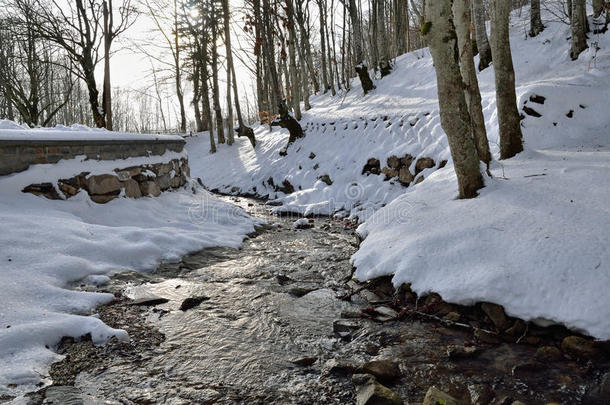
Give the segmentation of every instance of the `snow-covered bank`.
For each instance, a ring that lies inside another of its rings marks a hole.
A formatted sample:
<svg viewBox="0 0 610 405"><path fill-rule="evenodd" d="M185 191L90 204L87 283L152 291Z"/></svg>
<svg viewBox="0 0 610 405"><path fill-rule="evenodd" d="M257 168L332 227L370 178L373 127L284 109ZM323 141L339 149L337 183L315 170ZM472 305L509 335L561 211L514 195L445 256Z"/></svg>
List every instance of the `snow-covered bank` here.
<svg viewBox="0 0 610 405"><path fill-rule="evenodd" d="M127 332L109 328L94 316L87 316L94 307L112 300L112 295L68 290L70 283L79 280L92 284L103 282L106 275L128 269L140 271L152 271L159 261L176 261L186 253L214 246L239 247L245 235L253 230L254 220L237 207L219 200L199 187L195 195L189 187L165 193L156 198L148 197L137 199L119 198L102 205L93 203L85 190L66 201L51 200L20 192L25 185L56 179L88 171L94 174L109 173L114 168L166 160L180 154L169 152L164 156L125 159L118 161L84 161L80 158L60 162L54 165L36 165L21 173L0 177L0 316L0 395L31 389L39 382L46 379L49 364L59 359L53 348L63 336L79 336L90 333L95 343L102 343L110 336L127 339ZM7 388L7 384L23 384L13 389Z"/></svg>
<svg viewBox="0 0 610 405"><path fill-rule="evenodd" d="M550 321L563 324L599 338L610 339L610 299L603 291L610 283L610 211L610 146L608 105L610 101L610 34L590 34L590 48L574 62L569 57L570 26L545 19L546 30L534 39L525 35L529 12L513 13L511 36L519 109L531 108L542 117L524 114L523 127L526 151L514 159L492 163L492 178L476 200L456 201L457 187L445 136L440 126L435 74L427 49L398 57L393 74L376 82L377 89L364 98L357 80L347 95L312 97L313 109L305 113L302 123L308 135L291 146L286 157L278 155L288 139L287 132L257 127L258 148L253 152L246 140L239 139L235 148L221 145L216 155L208 154L207 136L190 139L187 144L192 160L193 175L201 177L206 186L228 192L256 193L282 202L281 210L356 216L366 221L359 230L367 238L353 259L360 279L392 274L396 285L409 282L418 293L439 292L445 300L462 303L489 301L504 305L507 313L527 320ZM437 166L425 170L423 183L405 188L395 180L385 181L383 176L361 174L368 158L378 158L383 166L389 156L407 154L417 157L431 157ZM498 157L498 135L493 68L478 73L491 151ZM286 179L297 191L287 195L270 185L269 177L277 187ZM450 160L445 168L436 170L444 159Z"/></svg>

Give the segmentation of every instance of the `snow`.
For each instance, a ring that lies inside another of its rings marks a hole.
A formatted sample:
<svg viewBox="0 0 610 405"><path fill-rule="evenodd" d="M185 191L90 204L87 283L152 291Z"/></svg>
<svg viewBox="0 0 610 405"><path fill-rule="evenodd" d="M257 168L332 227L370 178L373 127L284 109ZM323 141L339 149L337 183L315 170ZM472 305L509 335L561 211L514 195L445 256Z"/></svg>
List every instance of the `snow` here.
<svg viewBox="0 0 610 405"><path fill-rule="evenodd" d="M299 229L301 227L310 225L309 224L309 220L306 218L301 218L295 221L294 220L293 226L295 229Z"/></svg>
<svg viewBox="0 0 610 405"><path fill-rule="evenodd" d="M91 313L96 306L110 302L114 298L111 294L77 291L70 288L75 284L102 285L109 281L108 275L124 270L153 271L160 261L177 261L186 253L214 246L239 247L246 234L253 231L255 220L233 205L221 201L192 182L187 187L174 192L167 192L156 198L148 197L138 199L118 198L103 205L94 203L84 191L65 201L56 201L21 192L25 185L68 177L86 171L96 174L109 173L114 169L147 163L166 162L186 155L181 153L169 152L162 156L134 158L116 161L85 161L83 157L61 161L57 164L36 165L21 173L0 177L0 345L0 396L34 389L39 382L48 383L48 366L62 358L52 350L63 336L77 337L90 333L95 344L103 344L111 335L121 339L129 339L125 331L110 328ZM8 388L8 384L22 384L15 388ZM27 130L32 135L43 130ZM3 121L2 128L11 126ZM0 129L1 137L7 129Z"/></svg>
<svg viewBox="0 0 610 405"><path fill-rule="evenodd" d="M18 141L22 140L35 141L73 141L77 140L100 141L158 141L162 140L169 141L178 141L184 138L178 135L165 135L143 134L125 133L109 131L105 129L93 128L78 124L74 124L70 127L62 125L58 125L53 128L42 128L30 129L27 124L18 124L9 120L0 120L0 141Z"/></svg>
<svg viewBox="0 0 610 405"><path fill-rule="evenodd" d="M278 154L287 144L288 132L256 126L257 148L253 151L246 139L238 139L235 146L218 145L218 153L208 154L207 134L187 139L187 148L193 159L192 171L207 187L230 193L252 193L283 204L275 210L358 218L362 223L358 231L365 239L352 259L360 280L391 274L395 286L408 282L419 295L435 291L450 302L469 304L487 300L504 306L507 314L540 323L559 323L601 339L610 339L610 298L603 289L610 284L610 154L608 105L610 101L610 34L590 34L589 44L597 43L600 49L585 51L576 62L569 58L570 27L542 14L547 29L534 39L526 36L529 14L527 8L512 15L511 42L516 73L516 88L519 110L525 105L543 115L539 119L528 115L522 122L526 151L511 160L494 161L485 187L475 200L457 200L457 186L446 138L440 125L435 72L427 48L397 58L393 74L375 82L376 89L364 97L357 79L352 82L352 91L335 96L319 95L311 99L313 108L305 113L301 122L307 137L295 141L284 158ZM368 158L379 158L383 167L388 156L409 154L415 157L432 157L437 165L445 159L449 161L445 169L425 169L423 183L407 188L382 176L360 174ZM493 68L478 73L491 152L498 158L498 133ZM287 179L297 191L286 195L269 184L270 177L277 186ZM543 105L529 100L534 94L547 97ZM319 180L326 173L332 181L332 186Z"/></svg>

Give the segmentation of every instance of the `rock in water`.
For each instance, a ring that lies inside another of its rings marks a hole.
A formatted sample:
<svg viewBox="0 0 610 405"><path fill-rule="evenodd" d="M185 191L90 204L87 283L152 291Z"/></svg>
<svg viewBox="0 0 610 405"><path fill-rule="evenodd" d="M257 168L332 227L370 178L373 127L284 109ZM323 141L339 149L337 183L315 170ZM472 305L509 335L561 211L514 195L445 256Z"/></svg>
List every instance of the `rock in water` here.
<svg viewBox="0 0 610 405"><path fill-rule="evenodd" d="M389 382L394 380L401 376L401 371L398 363L391 360L374 360L360 365L356 370L357 373L367 374L371 374L377 378L381 381L385 382Z"/></svg>
<svg viewBox="0 0 610 405"><path fill-rule="evenodd" d="M194 297L186 298L182 303L179 309L183 311L186 311L193 308L198 306L204 301L209 300L209 297L201 296L197 297Z"/></svg>
<svg viewBox="0 0 610 405"><path fill-rule="evenodd" d="M481 308L487 315L491 320L498 330L503 330L507 329L510 325L508 320L506 317L504 310L502 306L490 303L481 303Z"/></svg>
<svg viewBox="0 0 610 405"><path fill-rule="evenodd" d="M356 386L356 405L402 405L403 402L399 395L381 384L372 376L367 374L357 374L353 376L352 380Z"/></svg>
<svg viewBox="0 0 610 405"><path fill-rule="evenodd" d="M422 405L436 405L440 404L447 405L459 405L458 401L454 398L447 394L439 390L435 387L430 387L427 392L424 399Z"/></svg>
<svg viewBox="0 0 610 405"><path fill-rule="evenodd" d="M580 358L593 359L597 358L598 351L596 350L592 341L576 336L569 336L564 338L561 344L561 350L567 353Z"/></svg>
<svg viewBox="0 0 610 405"><path fill-rule="evenodd" d="M154 306L162 304L167 303L169 300L165 298L155 296L151 296L149 297L144 297L136 299L132 302L131 301L131 305L136 306Z"/></svg>

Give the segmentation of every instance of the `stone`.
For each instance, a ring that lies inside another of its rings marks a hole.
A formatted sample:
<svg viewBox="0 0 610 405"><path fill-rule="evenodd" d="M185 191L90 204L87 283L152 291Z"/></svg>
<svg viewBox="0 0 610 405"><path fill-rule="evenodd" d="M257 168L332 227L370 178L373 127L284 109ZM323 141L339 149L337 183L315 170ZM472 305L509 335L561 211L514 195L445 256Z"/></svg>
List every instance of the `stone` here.
<svg viewBox="0 0 610 405"><path fill-rule="evenodd" d="M487 315L499 331L500 330L504 330L508 328L510 324L505 314L503 307L499 305L491 303L484 302L481 304L481 308Z"/></svg>
<svg viewBox="0 0 610 405"><path fill-rule="evenodd" d="M433 159L428 157L421 157L423 158L419 158L416 162L415 169L415 173L416 175L422 171L428 168L432 168L436 165Z"/></svg>
<svg viewBox="0 0 610 405"><path fill-rule="evenodd" d="M162 163L154 164L152 169L155 173L158 176L162 176L166 174L169 174L173 169L173 165L170 161L169 163Z"/></svg>
<svg viewBox="0 0 610 405"><path fill-rule="evenodd" d="M401 165L409 167L412 164L414 157L408 154L407 154L402 158L400 159Z"/></svg>
<svg viewBox="0 0 610 405"><path fill-rule="evenodd" d="M193 308L198 306L203 302L210 299L208 298L210 297L202 296L198 296L196 297L190 297L183 300L179 309L182 311L186 311Z"/></svg>
<svg viewBox="0 0 610 405"><path fill-rule="evenodd" d="M522 402L517 400L518 401L513 401L511 405L526 405Z"/></svg>
<svg viewBox="0 0 610 405"><path fill-rule="evenodd" d="M399 174L398 179L401 184L405 186L407 186L413 181L414 177L407 166L403 166L399 171Z"/></svg>
<svg viewBox="0 0 610 405"><path fill-rule="evenodd" d="M359 322L351 320L343 319L338 319L333 322L333 332L340 337L344 338L350 336L354 331L358 330L361 326Z"/></svg>
<svg viewBox="0 0 610 405"><path fill-rule="evenodd" d="M117 193L113 194L95 195L90 195L91 200L96 203L100 204L104 204L118 197L120 195Z"/></svg>
<svg viewBox="0 0 610 405"><path fill-rule="evenodd" d="M356 373L369 374L373 375L378 379L383 382L390 382L398 378L402 375L399 365L399 363L388 359L384 360L375 360L367 362L357 367L355 371Z"/></svg>
<svg viewBox="0 0 610 405"><path fill-rule="evenodd" d="M561 350L565 352L578 358L595 359L598 354L598 350L594 346L593 341L581 337L575 336L569 336L564 338L561 344Z"/></svg>
<svg viewBox="0 0 610 405"><path fill-rule="evenodd" d="M470 358L478 355L480 351L474 346L449 345L446 349L447 356L451 359L461 359Z"/></svg>
<svg viewBox="0 0 610 405"><path fill-rule="evenodd" d="M557 348L553 346L543 346L538 348L535 354L535 358L539 361L546 362L553 362L561 360L563 357L561 351Z"/></svg>
<svg viewBox="0 0 610 405"><path fill-rule="evenodd" d="M315 357L304 357L296 359L289 361L292 363L299 366L306 367L312 366L317 360L317 358Z"/></svg>
<svg viewBox="0 0 610 405"><path fill-rule="evenodd" d="M373 174L377 175L380 174L381 166L380 167L380 162L378 159L374 158L369 158L363 169L361 174Z"/></svg>
<svg viewBox="0 0 610 405"><path fill-rule="evenodd" d="M322 369L324 375L346 376L353 373L354 368L353 364L347 361L343 360L333 359L329 359L331 360L326 361Z"/></svg>
<svg viewBox="0 0 610 405"><path fill-rule="evenodd" d="M414 183L414 185L416 185L424 181L424 179L425 179L423 175L419 175L421 176L418 176Z"/></svg>
<svg viewBox="0 0 610 405"><path fill-rule="evenodd" d="M309 156L309 159L314 159L316 156L312 151Z"/></svg>
<svg viewBox="0 0 610 405"><path fill-rule="evenodd" d="M90 195L96 194L97 195L101 195L114 193L118 193L121 188L121 184L116 176L108 174L103 175L89 176L86 180L86 188Z"/></svg>
<svg viewBox="0 0 610 405"><path fill-rule="evenodd" d="M145 196L151 195L155 197L159 196L161 194L161 190L156 182L148 180L141 183L140 182L140 186L141 194Z"/></svg>
<svg viewBox="0 0 610 405"><path fill-rule="evenodd" d="M492 403L492 405L512 405L512 404L514 401L512 397L508 396L503 396L499 398L496 398Z"/></svg>
<svg viewBox="0 0 610 405"><path fill-rule="evenodd" d="M294 287L289 290L289 294L298 298L302 297L310 293L311 292L316 290L316 288L298 287Z"/></svg>
<svg viewBox="0 0 610 405"><path fill-rule="evenodd" d="M365 374L358 374L353 376L352 380L356 387L356 405L402 405L403 401L398 394L376 381L375 377Z"/></svg>
<svg viewBox="0 0 610 405"><path fill-rule="evenodd" d="M492 344L497 344L501 342L497 335L490 333L478 328L476 328L474 332L474 337L479 341L483 343Z"/></svg>
<svg viewBox="0 0 610 405"><path fill-rule="evenodd" d="M169 300L165 298L156 296L151 296L147 297L143 297L133 300L130 304L130 305L135 306L154 306L163 304L169 302Z"/></svg>
<svg viewBox="0 0 610 405"><path fill-rule="evenodd" d="M402 164L401 163L401 159L394 155L391 155L387 160L387 166L391 169L399 169Z"/></svg>
<svg viewBox="0 0 610 405"><path fill-rule="evenodd" d="M62 193L63 193L66 198L69 198L75 195L79 192L79 188L75 183L77 182L70 182L67 180L59 180L58 183L58 187Z"/></svg>
<svg viewBox="0 0 610 405"><path fill-rule="evenodd" d="M606 399L610 399L610 372L606 372L602 377L600 385L600 395L601 397Z"/></svg>
<svg viewBox="0 0 610 405"><path fill-rule="evenodd" d="M375 310L379 314L376 319L379 321L384 321L396 319L399 315L398 312L393 309L386 306L379 306L381 307L376 307Z"/></svg>
<svg viewBox="0 0 610 405"><path fill-rule="evenodd" d="M159 187L162 191L164 191L170 188L170 176L169 174L166 174L158 176L156 181Z"/></svg>
<svg viewBox="0 0 610 405"><path fill-rule="evenodd" d="M330 186L331 184L332 186L333 182L328 174L324 174L320 176L318 176L318 180L319 180L325 183Z"/></svg>
<svg viewBox="0 0 610 405"><path fill-rule="evenodd" d="M471 405L489 405L495 397L495 392L488 385L482 384L473 384L468 386L468 390L470 394L471 400Z"/></svg>
<svg viewBox="0 0 610 405"><path fill-rule="evenodd" d="M427 392L424 398L422 405L440 405L438 404L447 405L459 405L457 400L451 396L439 390L435 387L430 387Z"/></svg>
<svg viewBox="0 0 610 405"><path fill-rule="evenodd" d="M527 330L527 326L523 320L519 319L517 319L512 326L504 332L510 336L517 338L522 336L526 331Z"/></svg>
<svg viewBox="0 0 610 405"><path fill-rule="evenodd" d="M178 188L182 185L183 185L181 176L174 176L170 181L170 186L173 188Z"/></svg>
<svg viewBox="0 0 610 405"><path fill-rule="evenodd" d="M449 312L449 313L445 315L442 319L446 321L453 322L458 322L460 319L460 314L456 312Z"/></svg>
<svg viewBox="0 0 610 405"><path fill-rule="evenodd" d="M42 196L49 199L56 200L60 200L61 198L59 194L55 188L52 183L41 183L39 184L33 184L25 187L22 192L26 193L30 193L38 196Z"/></svg>
<svg viewBox="0 0 610 405"><path fill-rule="evenodd" d="M385 180L388 180L399 175L399 171L400 170L391 168L385 167L380 171L385 175Z"/></svg>
<svg viewBox="0 0 610 405"><path fill-rule="evenodd" d="M138 198L142 197L142 195L139 184L134 180L130 178L124 182L123 183L124 190L125 192L125 196L131 198Z"/></svg>

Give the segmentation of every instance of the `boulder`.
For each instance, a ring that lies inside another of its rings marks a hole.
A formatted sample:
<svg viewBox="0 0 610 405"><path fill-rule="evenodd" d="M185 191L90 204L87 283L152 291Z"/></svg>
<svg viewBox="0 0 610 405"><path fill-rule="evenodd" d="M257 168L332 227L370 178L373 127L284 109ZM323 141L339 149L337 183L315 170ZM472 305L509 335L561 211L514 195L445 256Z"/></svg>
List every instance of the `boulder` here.
<svg viewBox="0 0 610 405"><path fill-rule="evenodd" d="M170 179L170 186L173 188L178 188L182 185L183 185L181 176L176 176Z"/></svg>
<svg viewBox="0 0 610 405"><path fill-rule="evenodd" d="M415 168L416 174L415 172L416 175L425 169L429 168L433 168L435 165L435 163L433 159L428 157L422 157L422 158L417 159Z"/></svg>
<svg viewBox="0 0 610 405"><path fill-rule="evenodd" d="M374 158L369 158L363 169L361 174L365 175L366 174L374 174L376 175L380 174L381 169L380 162L378 159Z"/></svg>
<svg viewBox="0 0 610 405"><path fill-rule="evenodd" d="M154 164L152 168L153 172L154 172L158 175L156 176L161 176L167 174L169 174L173 169L173 165L170 161L169 163L162 163Z"/></svg>
<svg viewBox="0 0 610 405"><path fill-rule="evenodd" d="M296 359L289 361L292 363L299 366L306 367L312 366L317 360L317 358L315 357L304 357Z"/></svg>
<svg viewBox="0 0 610 405"><path fill-rule="evenodd" d="M471 400L471 405L489 405L495 397L495 393L491 387L487 385L483 384L473 384L468 386L468 390L470 394Z"/></svg>
<svg viewBox="0 0 610 405"><path fill-rule="evenodd" d="M332 186L333 182L328 174L324 174L320 176L318 176L318 180L319 180L330 186L331 184Z"/></svg>
<svg viewBox="0 0 610 405"><path fill-rule="evenodd" d="M90 195L102 195L114 193L118 193L121 188L121 184L119 180L116 176L108 174L103 175L89 176L86 180L86 188Z"/></svg>
<svg viewBox="0 0 610 405"><path fill-rule="evenodd" d="M561 360L563 357L561 351L557 348L553 346L543 346L538 348L535 355L536 360L543 362L553 362Z"/></svg>
<svg viewBox="0 0 610 405"><path fill-rule="evenodd" d="M134 180L133 179L129 179L122 183L125 191L125 196L131 198L140 198L142 195L139 184Z"/></svg>
<svg viewBox="0 0 610 405"><path fill-rule="evenodd" d="M90 195L91 200L96 203L100 204L104 204L118 197L119 193L110 193L112 194L96 195L98 194Z"/></svg>
<svg viewBox="0 0 610 405"><path fill-rule="evenodd" d="M357 374L353 376L352 380L356 388L356 405L402 405L403 401L398 394L376 381L376 380L373 376L365 374Z"/></svg>
<svg viewBox="0 0 610 405"><path fill-rule="evenodd" d="M322 366L322 371L324 375L328 375L345 376L353 373L354 368L353 364L347 361L343 360L333 359L329 359L331 360L326 361L323 367Z"/></svg>
<svg viewBox="0 0 610 405"><path fill-rule="evenodd" d="M526 332L527 328L527 326L523 320L517 319L514 323L512 327L511 327L505 331L509 336L516 337L520 337Z"/></svg>
<svg viewBox="0 0 610 405"><path fill-rule="evenodd" d="M411 166L414 157L408 154L407 154L402 158L400 160L402 166L407 166L407 167Z"/></svg>
<svg viewBox="0 0 610 405"><path fill-rule="evenodd" d="M164 191L170 188L170 175L168 174L164 174L157 177L157 183L159 187L162 191Z"/></svg>
<svg viewBox="0 0 610 405"><path fill-rule="evenodd" d="M380 171L385 175L385 179L388 180L399 175L399 170L392 168L385 167Z"/></svg>
<svg viewBox="0 0 610 405"><path fill-rule="evenodd" d="M210 299L208 298L210 297L203 296L199 296L197 297L190 297L183 300L179 309L182 311L186 311L193 308L198 306L203 302Z"/></svg>
<svg viewBox="0 0 610 405"><path fill-rule="evenodd" d="M399 171L399 175L398 179L401 184L407 186L413 181L414 177L407 166L403 166Z"/></svg>
<svg viewBox="0 0 610 405"><path fill-rule="evenodd" d="M393 155L387 159L387 166L392 169L399 169L401 165L401 160L397 156Z"/></svg>
<svg viewBox="0 0 610 405"><path fill-rule="evenodd" d="M27 193L31 193L38 196L42 196L54 200L60 200L61 198L52 183L42 183L38 184L33 184L25 187L21 192Z"/></svg>
<svg viewBox="0 0 610 405"><path fill-rule="evenodd" d="M594 346L594 342L581 337L575 336L569 336L564 338L561 344L561 350L565 352L578 358L592 359L596 358L598 354L598 350Z"/></svg>
<svg viewBox="0 0 610 405"><path fill-rule="evenodd" d="M500 330L504 330L508 328L510 324L505 314L504 310L502 306L491 303L485 302L481 304L481 308L487 315L499 331Z"/></svg>
<svg viewBox="0 0 610 405"><path fill-rule="evenodd" d="M69 179L60 179L58 182L58 187L63 194L64 194L66 198L72 197L78 193L80 188L78 178L74 177Z"/></svg>
<svg viewBox="0 0 610 405"><path fill-rule="evenodd" d="M161 190L156 182L152 181L147 181L140 183L140 186L141 194L145 196L150 195L154 196L155 197L159 196L161 194Z"/></svg>
<svg viewBox="0 0 610 405"><path fill-rule="evenodd" d="M400 377L402 373L401 372L398 362L387 360L375 360L367 362L361 365L356 368L356 373L366 374L370 374L374 376L381 381L386 382L390 382Z"/></svg>
<svg viewBox="0 0 610 405"><path fill-rule="evenodd" d="M424 398L422 405L436 405L440 404L445 405L459 405L458 401L454 398L447 394L439 390L435 387L430 387L427 392Z"/></svg>

